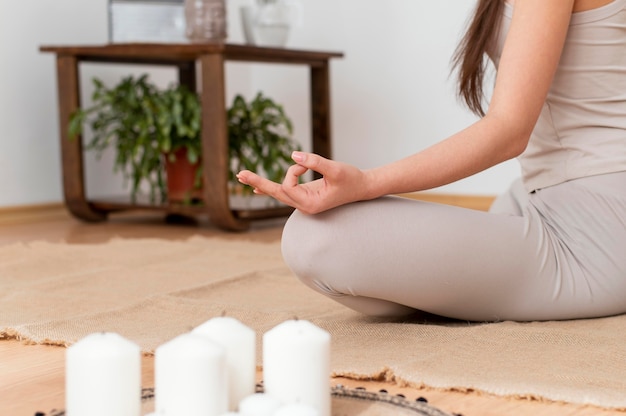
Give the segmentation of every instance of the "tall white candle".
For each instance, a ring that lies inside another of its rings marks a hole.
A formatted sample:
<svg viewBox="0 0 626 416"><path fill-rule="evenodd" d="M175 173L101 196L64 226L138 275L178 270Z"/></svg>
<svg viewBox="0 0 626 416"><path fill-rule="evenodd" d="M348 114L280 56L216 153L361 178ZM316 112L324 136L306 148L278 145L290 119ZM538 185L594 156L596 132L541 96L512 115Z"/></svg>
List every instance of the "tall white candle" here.
<svg viewBox="0 0 626 416"><path fill-rule="evenodd" d="M290 320L282 323L265 333L263 337L263 374L265 392L280 399L284 404L299 403L309 405L318 410L320 416L330 416L331 412L330 387L330 334L324 330L307 321L299 320Z"/></svg>
<svg viewBox="0 0 626 416"><path fill-rule="evenodd" d="M190 333L185 333L158 347L155 352L155 413L160 416L217 416L227 412L228 403L226 357L224 348L218 345L201 335Z"/></svg>
<svg viewBox="0 0 626 416"><path fill-rule="evenodd" d="M87 336L68 348L66 352L66 416L108 416L112 415L123 416L139 416L141 411L141 356L139 346L115 333L96 333Z"/></svg>
<svg viewBox="0 0 626 416"><path fill-rule="evenodd" d="M211 319L191 331L206 336L214 342L225 347L229 381L229 410L236 411L241 400L255 392L256 380L256 334L253 330L232 317L219 317Z"/></svg>
<svg viewBox="0 0 626 416"><path fill-rule="evenodd" d="M256 393L243 399L239 405L240 413L243 416L273 416L275 411L281 407L282 403L276 398L270 395L262 393Z"/></svg>

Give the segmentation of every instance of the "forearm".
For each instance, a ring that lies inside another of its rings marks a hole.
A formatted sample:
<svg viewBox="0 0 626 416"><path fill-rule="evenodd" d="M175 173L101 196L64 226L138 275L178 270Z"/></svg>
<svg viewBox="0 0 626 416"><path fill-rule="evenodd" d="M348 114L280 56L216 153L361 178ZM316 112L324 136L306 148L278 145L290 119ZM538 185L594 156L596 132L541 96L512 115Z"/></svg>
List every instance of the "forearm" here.
<svg viewBox="0 0 626 416"><path fill-rule="evenodd" d="M366 171L368 185L366 199L372 199L384 195L420 191L442 186L475 174L504 161L518 156L526 146L528 139L528 131L515 131L506 123L496 117L487 116L459 133L420 152L390 164Z"/></svg>

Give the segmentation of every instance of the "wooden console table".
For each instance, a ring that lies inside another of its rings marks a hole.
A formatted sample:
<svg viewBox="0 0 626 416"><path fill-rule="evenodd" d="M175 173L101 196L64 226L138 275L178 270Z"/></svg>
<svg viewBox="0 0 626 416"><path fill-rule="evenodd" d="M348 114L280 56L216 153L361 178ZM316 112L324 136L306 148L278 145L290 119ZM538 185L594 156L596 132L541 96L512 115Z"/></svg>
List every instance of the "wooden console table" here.
<svg viewBox="0 0 626 416"><path fill-rule="evenodd" d="M312 123L312 151L326 157L331 157L330 98L329 60L342 57L342 53L269 48L229 44L151 44L111 44L95 46L42 46L39 51L55 53L57 74L64 196L67 207L74 216L87 221L104 221L110 212L137 209L153 209L172 214L191 215L207 214L214 225L227 230L246 230L250 220L287 215L292 209L287 207L256 210L232 210L229 203L228 178L229 160L225 94L225 60L237 61L304 65L310 68L311 113ZM200 92L202 112L203 181L211 186L205 186L203 192L203 205L199 207L169 204L155 205L106 200L88 200L85 194L82 140L69 140L67 129L70 114L80 106L79 87L79 66L80 62L95 62L129 64L165 65L178 67L179 83L187 85L193 92L198 90L196 68L200 71Z"/></svg>

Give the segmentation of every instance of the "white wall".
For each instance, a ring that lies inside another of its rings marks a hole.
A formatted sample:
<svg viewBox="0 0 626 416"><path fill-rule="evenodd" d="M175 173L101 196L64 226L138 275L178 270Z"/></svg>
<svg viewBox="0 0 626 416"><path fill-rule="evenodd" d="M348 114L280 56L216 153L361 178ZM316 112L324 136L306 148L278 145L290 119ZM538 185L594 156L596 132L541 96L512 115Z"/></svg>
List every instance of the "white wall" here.
<svg viewBox="0 0 626 416"><path fill-rule="evenodd" d="M448 77L449 59L473 2L396 0L385 2L369 0L304 0L304 23L292 33L289 47L345 52L345 58L332 61L332 114L335 158L367 168L391 161L423 148L470 124L475 119L457 103L453 90L453 80ZM62 201L54 55L39 53L39 45L48 45L104 43L107 39L107 0L56 0L23 0L0 3L0 207ZM306 145L310 139L308 91L308 72L305 68L268 65L229 64L227 74L229 100L238 91L250 96L259 89L282 103L295 122L297 137ZM443 188L443 192L490 195L501 192L519 172L516 162L509 162L487 172ZM142 72L147 68L89 64L81 67L82 98L88 100L93 75L111 83L129 72ZM120 178L112 178L109 164L88 159L88 193L117 193L121 187ZM229 0L229 42L242 42L237 8L246 0ZM176 79L172 69L150 69L152 79L164 85Z"/></svg>
<svg viewBox="0 0 626 416"><path fill-rule="evenodd" d="M345 52L345 58L332 61L332 89L334 158L366 169L395 160L435 143L472 123L476 118L456 100L454 77L450 75L450 59L475 3L444 0L429 2L410 0L396 0L384 2L369 0L304 0L304 26L296 29L290 41L289 47L318 49ZM434 191L449 193L495 195L505 190L513 179L520 175L517 161L510 161L477 175ZM289 94L293 88L300 88L293 70L288 71L269 69L255 71L255 85L264 87L285 100L289 108L296 108L300 92ZM307 128L300 131L305 136L309 128L305 120L297 120Z"/></svg>
<svg viewBox="0 0 626 416"><path fill-rule="evenodd" d="M83 2L75 0L61 0L53 2L42 0L23 0L18 2L2 1L0 8L0 94L0 206L25 204L60 200L61 194L58 136L56 113L56 81L52 56L44 56L38 52L39 45L44 43L59 44L77 42L102 42L106 37L105 1Z"/></svg>

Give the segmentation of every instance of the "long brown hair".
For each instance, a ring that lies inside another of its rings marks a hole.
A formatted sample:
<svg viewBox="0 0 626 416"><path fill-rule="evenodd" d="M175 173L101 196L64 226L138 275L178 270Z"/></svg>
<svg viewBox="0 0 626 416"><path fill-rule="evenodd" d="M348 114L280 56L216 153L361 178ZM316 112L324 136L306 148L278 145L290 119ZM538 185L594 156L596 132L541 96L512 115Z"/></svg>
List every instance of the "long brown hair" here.
<svg viewBox="0 0 626 416"><path fill-rule="evenodd" d="M483 85L486 69L485 54L498 30L505 0L479 0L470 23L466 32L456 49L452 59L452 68L458 70L458 93L472 112L481 117L485 115L483 107L484 96Z"/></svg>

